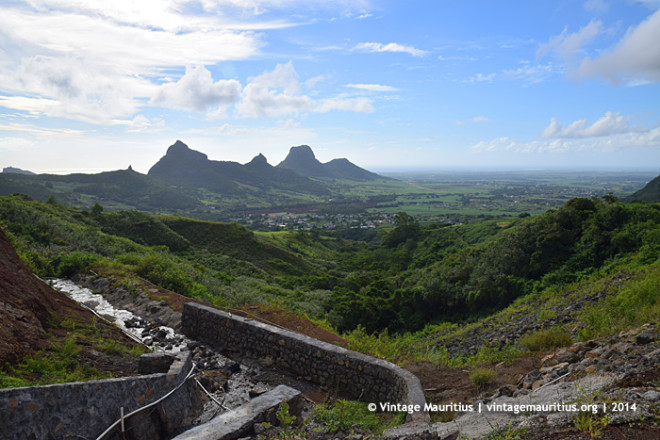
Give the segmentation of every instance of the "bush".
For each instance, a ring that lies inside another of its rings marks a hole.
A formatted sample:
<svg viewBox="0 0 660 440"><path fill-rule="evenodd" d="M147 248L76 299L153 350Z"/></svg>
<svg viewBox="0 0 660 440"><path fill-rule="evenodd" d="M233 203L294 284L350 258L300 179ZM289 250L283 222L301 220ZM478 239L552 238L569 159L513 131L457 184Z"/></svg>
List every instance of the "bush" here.
<svg viewBox="0 0 660 440"><path fill-rule="evenodd" d="M530 351L533 352L543 351L571 345L573 341L569 333L562 328L558 327L552 327L554 328L540 330L523 336L519 340L520 345Z"/></svg>
<svg viewBox="0 0 660 440"><path fill-rule="evenodd" d="M99 262L101 258L99 255L75 251L68 255L62 257L57 265L56 276L69 278L74 275L85 271L95 264Z"/></svg>
<svg viewBox="0 0 660 440"><path fill-rule="evenodd" d="M368 410L367 404L363 402L342 400L338 400L333 404L322 404L315 407L313 413L315 419L325 425L326 430L333 433L340 432L348 433L355 426L375 432L380 432L387 427L387 423L383 419L384 416Z"/></svg>
<svg viewBox="0 0 660 440"><path fill-rule="evenodd" d="M496 371L491 369L483 368L475 368L469 373L469 377L479 390L485 390L488 386L494 382L498 375Z"/></svg>

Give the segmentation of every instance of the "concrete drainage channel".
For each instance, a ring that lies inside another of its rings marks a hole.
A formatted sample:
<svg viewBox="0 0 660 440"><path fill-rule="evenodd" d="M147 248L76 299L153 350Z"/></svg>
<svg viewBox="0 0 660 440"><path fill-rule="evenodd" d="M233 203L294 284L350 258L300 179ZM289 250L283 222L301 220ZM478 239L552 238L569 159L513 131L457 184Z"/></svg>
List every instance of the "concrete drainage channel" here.
<svg viewBox="0 0 660 440"><path fill-rule="evenodd" d="M0 390L0 423L3 427L0 439L64 439L68 438L105 439L229 439L253 435L255 424L276 421L275 412L282 401L288 401L292 412L299 415L304 404L301 392L281 384L273 389L258 380L261 373L260 365L270 365L278 370L336 392L357 392L370 401L386 401L425 405L423 391L416 377L394 365L295 333L191 303L185 305L183 315L154 306L142 293L136 299L125 291L107 294L112 287L106 278L84 278L84 285L106 293L105 298L68 280L54 280L50 283L95 312L99 317L112 321L134 338L149 346L154 352L140 357L140 376L76 383ZM407 422L428 423L428 413L420 412L409 415ZM152 315L142 317L127 310L115 308L106 298L127 308ZM221 355L218 351L229 352L231 357L245 363L240 364ZM302 373L296 368L304 364L312 367ZM193 340L176 332L181 328ZM130 301L146 304L136 308Z"/></svg>

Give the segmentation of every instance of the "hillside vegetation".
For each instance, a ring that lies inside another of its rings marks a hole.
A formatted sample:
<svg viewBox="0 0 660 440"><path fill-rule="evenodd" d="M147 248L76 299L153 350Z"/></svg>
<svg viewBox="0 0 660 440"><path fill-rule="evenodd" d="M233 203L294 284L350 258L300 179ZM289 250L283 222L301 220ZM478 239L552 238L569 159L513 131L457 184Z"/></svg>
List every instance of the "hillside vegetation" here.
<svg viewBox="0 0 660 440"><path fill-rule="evenodd" d="M135 211L105 213L99 204L88 210L66 207L52 199L46 204L24 196L0 197L0 225L10 238L22 259L34 273L45 276L67 276L90 269L127 284L137 276L184 295L206 299L217 305L230 306L252 303L270 303L330 324L341 332L351 332L353 342L368 342L371 334L383 332L378 340L403 343L402 335L393 339L389 335L411 332L405 341L426 340L435 333L434 343L458 333L453 323L477 321L511 305L539 301L535 307L541 311L554 301L572 301L566 292L588 292L583 283L598 283L624 271L642 283L657 279L656 263L660 254L660 206L656 204L621 204L612 197L573 199L560 208L535 217L527 216L462 225L434 224L423 226L406 213L398 213L391 231L381 233L377 241L369 243L309 232L254 233L235 223L218 223L167 215L153 216ZM587 320L594 335L612 326L596 309L575 319ZM628 296L614 292L602 307L621 315L632 306L625 300ZM650 318L657 315L657 293L641 294L638 304Z"/></svg>

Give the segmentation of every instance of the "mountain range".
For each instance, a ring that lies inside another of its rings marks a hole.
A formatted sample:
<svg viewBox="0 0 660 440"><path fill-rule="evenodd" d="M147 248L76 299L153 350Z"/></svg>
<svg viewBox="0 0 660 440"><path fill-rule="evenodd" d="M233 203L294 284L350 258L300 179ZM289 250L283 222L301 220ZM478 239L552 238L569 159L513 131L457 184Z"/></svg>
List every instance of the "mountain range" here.
<svg viewBox="0 0 660 440"><path fill-rule="evenodd" d="M249 204L256 207L264 207L294 202L299 203L332 195L331 182L336 179L362 182L372 180L389 179L358 167L346 159L336 159L324 164L317 160L311 148L306 145L291 148L285 160L276 166L271 166L261 153L244 165L236 162L210 160L206 154L194 150L178 139L160 160L152 166L146 175L136 172L131 168L94 174L77 174L61 175L37 174L11 167L4 169L0 176L0 195L19 193L44 201L53 195L59 201L72 205L86 208L97 202L110 209L135 209L151 212L181 212L202 211L215 204L228 200L236 200L247 208Z"/></svg>
<svg viewBox="0 0 660 440"><path fill-rule="evenodd" d="M358 181L365 181L383 179L383 177L363 169L353 164L345 158L334 159L326 163L322 163L317 160L311 148L306 145L302 145L291 148L288 155L276 168L289 169L303 176L318 178L327 178L342 179Z"/></svg>

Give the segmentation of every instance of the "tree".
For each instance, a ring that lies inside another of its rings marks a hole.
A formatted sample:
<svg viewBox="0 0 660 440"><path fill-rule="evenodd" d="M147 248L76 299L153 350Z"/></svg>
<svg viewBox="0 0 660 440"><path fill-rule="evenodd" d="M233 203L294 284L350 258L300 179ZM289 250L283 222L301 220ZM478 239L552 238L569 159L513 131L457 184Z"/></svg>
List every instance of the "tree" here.
<svg viewBox="0 0 660 440"><path fill-rule="evenodd" d="M419 236L421 229L418 221L414 217L409 215L405 212L400 212L395 215L394 220L395 228L384 237L382 244L386 247L395 247L402 243L403 243L410 239L415 239Z"/></svg>
<svg viewBox="0 0 660 440"><path fill-rule="evenodd" d="M92 216L97 217L101 215L104 210L104 208L97 202L91 207L90 211L92 215Z"/></svg>

